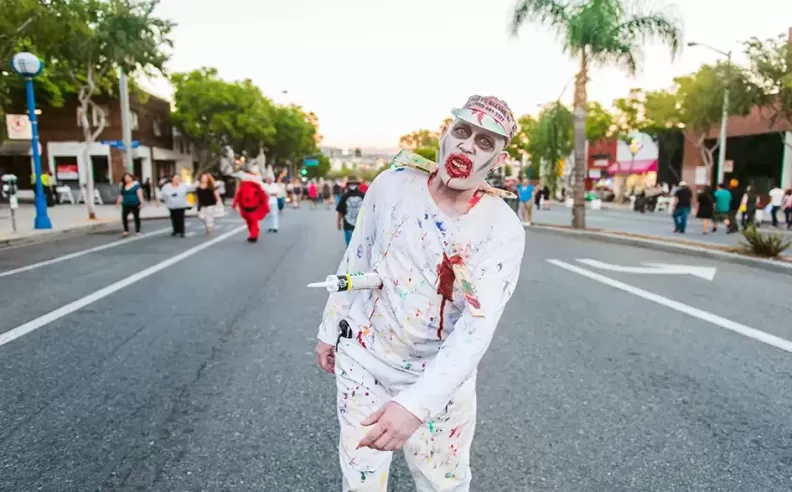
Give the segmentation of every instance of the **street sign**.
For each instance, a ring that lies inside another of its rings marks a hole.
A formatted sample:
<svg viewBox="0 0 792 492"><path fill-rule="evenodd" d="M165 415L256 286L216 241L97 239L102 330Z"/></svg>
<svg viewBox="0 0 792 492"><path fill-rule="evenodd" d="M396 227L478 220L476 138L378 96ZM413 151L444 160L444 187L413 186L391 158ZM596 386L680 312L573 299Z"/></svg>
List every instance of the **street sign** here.
<svg viewBox="0 0 792 492"><path fill-rule="evenodd" d="M121 140L103 140L99 142L104 145L107 145L114 148L124 149L124 142ZM140 142L136 140L132 140L132 148L134 149L140 147Z"/></svg>
<svg viewBox="0 0 792 492"><path fill-rule="evenodd" d="M304 166L307 167L317 167L319 164L319 160L317 159L304 159Z"/></svg>
<svg viewBox="0 0 792 492"><path fill-rule="evenodd" d="M10 114L6 114L6 123L7 133L9 140L32 140L32 127L28 115Z"/></svg>
<svg viewBox="0 0 792 492"><path fill-rule="evenodd" d="M640 267L615 265L591 259L577 259L577 261L591 267L615 272L624 273L658 275L690 275L707 280L712 281L716 273L717 268L707 267L654 263L645 263Z"/></svg>

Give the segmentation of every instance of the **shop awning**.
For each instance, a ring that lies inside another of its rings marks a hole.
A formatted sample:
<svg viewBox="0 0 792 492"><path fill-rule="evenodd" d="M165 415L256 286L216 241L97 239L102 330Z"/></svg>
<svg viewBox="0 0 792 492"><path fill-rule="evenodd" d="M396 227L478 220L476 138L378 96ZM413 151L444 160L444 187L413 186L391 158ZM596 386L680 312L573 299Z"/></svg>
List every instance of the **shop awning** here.
<svg viewBox="0 0 792 492"><path fill-rule="evenodd" d="M609 166L607 170L609 175L622 174L641 174L649 172L657 172L658 166L658 161L655 159L648 159L646 160L636 160L620 161Z"/></svg>

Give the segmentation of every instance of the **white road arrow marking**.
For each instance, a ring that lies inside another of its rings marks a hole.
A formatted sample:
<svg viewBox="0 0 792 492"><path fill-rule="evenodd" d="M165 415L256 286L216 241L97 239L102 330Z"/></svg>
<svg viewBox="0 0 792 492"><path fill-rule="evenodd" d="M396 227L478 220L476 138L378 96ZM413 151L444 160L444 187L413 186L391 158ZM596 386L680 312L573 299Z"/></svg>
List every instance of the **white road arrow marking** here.
<svg viewBox="0 0 792 492"><path fill-rule="evenodd" d="M577 259L577 261L591 267L614 272L639 274L662 275L690 275L707 280L712 281L716 273L717 269L713 267L705 267L685 265L680 265L657 263L642 263L646 266L624 266L611 264L592 259Z"/></svg>

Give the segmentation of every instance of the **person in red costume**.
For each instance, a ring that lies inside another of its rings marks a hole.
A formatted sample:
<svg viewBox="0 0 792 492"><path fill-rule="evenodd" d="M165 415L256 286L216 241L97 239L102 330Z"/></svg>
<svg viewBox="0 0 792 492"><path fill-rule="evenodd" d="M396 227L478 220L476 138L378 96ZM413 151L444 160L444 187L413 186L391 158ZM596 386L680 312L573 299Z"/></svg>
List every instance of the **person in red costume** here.
<svg viewBox="0 0 792 492"><path fill-rule="evenodd" d="M238 209L240 215L246 222L249 232L248 242L253 243L257 242L260 230L259 226L259 222L265 218L270 211L269 203L269 199L265 191L260 177L255 173L241 173L237 176L240 180L239 185L233 201L232 208Z"/></svg>

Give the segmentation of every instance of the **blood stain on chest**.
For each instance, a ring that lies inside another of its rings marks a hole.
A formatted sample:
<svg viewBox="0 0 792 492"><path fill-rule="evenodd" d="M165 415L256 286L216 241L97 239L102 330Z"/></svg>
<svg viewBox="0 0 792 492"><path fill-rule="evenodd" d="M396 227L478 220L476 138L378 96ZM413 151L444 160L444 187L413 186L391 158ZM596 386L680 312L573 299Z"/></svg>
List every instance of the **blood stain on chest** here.
<svg viewBox="0 0 792 492"><path fill-rule="evenodd" d="M444 252L442 262L437 266L438 282L437 292L442 298L440 306L440 316L439 325L437 333L438 340L442 340L442 332L444 328L444 314L445 306L447 301L453 301L453 291L455 276L452 265L463 262L459 255L455 255L449 258Z"/></svg>

